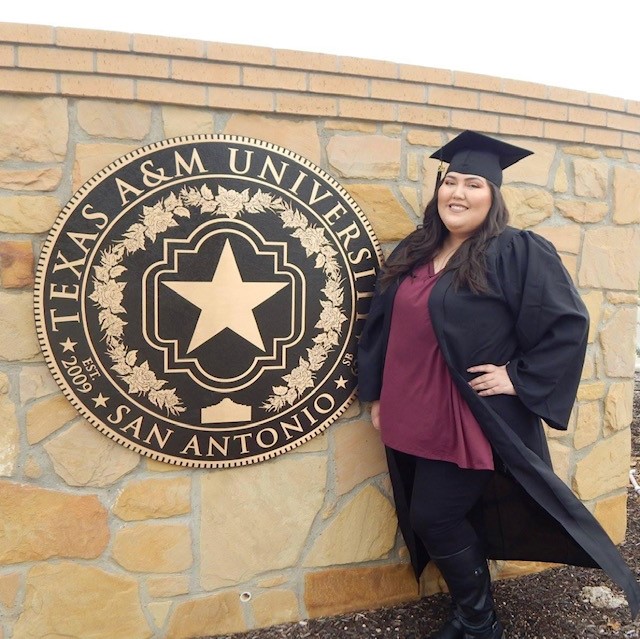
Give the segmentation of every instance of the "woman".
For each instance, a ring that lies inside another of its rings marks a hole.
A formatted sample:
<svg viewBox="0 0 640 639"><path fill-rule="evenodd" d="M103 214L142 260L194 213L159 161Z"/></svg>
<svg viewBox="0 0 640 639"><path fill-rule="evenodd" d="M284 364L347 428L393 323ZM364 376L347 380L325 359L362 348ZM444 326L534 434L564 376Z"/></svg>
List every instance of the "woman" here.
<svg viewBox="0 0 640 639"><path fill-rule="evenodd" d="M640 587L601 526L553 471L540 419L554 428L566 430L579 382L586 346L589 316L553 246L537 234L508 227L508 212L500 192L503 170L532 152L467 130L431 156L450 164L425 211L423 224L398 245L382 268L358 353L360 400L372 402L371 417L385 444L399 522L417 578L431 558L447 582L454 606L454 615L431 639L499 639L505 635L493 607L487 558L554 562L602 568L625 590L634 618L640 604Z"/></svg>

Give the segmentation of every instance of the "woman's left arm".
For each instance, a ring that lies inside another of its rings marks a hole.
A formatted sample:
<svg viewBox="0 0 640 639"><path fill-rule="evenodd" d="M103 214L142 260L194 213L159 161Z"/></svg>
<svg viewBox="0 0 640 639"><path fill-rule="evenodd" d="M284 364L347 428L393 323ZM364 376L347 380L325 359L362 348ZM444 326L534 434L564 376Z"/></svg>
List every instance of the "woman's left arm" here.
<svg viewBox="0 0 640 639"><path fill-rule="evenodd" d="M553 245L535 233L524 231L516 235L496 263L496 274L506 301L514 315L514 329L520 348L503 367L491 362L469 368L469 372L482 373L470 382L479 395L514 394L531 410L555 428L565 429L573 405L583 366L589 321L585 306Z"/></svg>

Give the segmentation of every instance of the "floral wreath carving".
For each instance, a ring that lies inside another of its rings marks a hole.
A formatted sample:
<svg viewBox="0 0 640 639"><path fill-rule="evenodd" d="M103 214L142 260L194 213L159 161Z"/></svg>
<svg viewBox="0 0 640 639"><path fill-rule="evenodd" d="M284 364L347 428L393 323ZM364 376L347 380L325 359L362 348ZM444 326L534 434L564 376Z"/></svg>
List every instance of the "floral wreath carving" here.
<svg viewBox="0 0 640 639"><path fill-rule="evenodd" d="M252 214L270 211L277 215L285 228L293 229L291 236L297 238L304 249L307 257L315 256L314 268L322 269L326 285L321 289L326 299L320 300L322 311L315 327L322 330L313 338L314 346L307 349L307 358L300 357L298 365L282 377L283 385L272 386L272 393L261 406L268 411L275 411L294 404L306 389L314 386L315 373L320 369L333 349L338 344L343 324L347 319L342 307L344 299L343 281L340 277L340 267L335 257L337 253L325 237L323 228L311 225L302 214L278 197L259 190L250 197L248 188L241 192L219 188L216 196L206 184L199 188L183 188L178 196L172 193L152 206L144 206L140 221L130 226L120 239L100 253L100 266L94 266L93 292L88 296L100 310L98 318L108 354L113 363L112 368L128 386L130 393L146 396L151 403L171 415L178 415L186 410L174 388L165 388L167 381L159 379L146 361L139 363L137 350L128 350L123 341L126 311L122 304L126 280L120 279L127 269L122 264L125 256L144 249L147 239L154 243L160 234L177 225L176 217L191 217L190 207L199 208L200 214L217 214L233 219L244 213Z"/></svg>

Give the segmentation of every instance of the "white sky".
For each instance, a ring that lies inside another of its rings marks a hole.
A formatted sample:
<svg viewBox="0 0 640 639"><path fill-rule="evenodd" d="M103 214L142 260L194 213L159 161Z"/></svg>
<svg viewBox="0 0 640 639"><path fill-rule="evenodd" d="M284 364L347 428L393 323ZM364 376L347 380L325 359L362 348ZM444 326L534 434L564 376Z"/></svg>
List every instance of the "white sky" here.
<svg viewBox="0 0 640 639"><path fill-rule="evenodd" d="M102 29L130 33L142 33L345 55L485 74L640 100L640 2L636 0L510 0L386 0L178 0L165 2L142 0L108 0L103 3L73 0L5 0L0 11L0 21Z"/></svg>

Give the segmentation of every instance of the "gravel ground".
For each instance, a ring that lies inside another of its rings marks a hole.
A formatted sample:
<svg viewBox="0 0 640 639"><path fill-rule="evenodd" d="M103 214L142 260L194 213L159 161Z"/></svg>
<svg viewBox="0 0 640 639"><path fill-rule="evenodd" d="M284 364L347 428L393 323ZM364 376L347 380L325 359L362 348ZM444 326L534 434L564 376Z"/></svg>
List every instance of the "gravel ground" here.
<svg viewBox="0 0 640 639"><path fill-rule="evenodd" d="M606 586L618 597L622 592L600 571L573 567L559 567L537 574L496 582L494 592L498 613L505 626L507 639L571 639L597 637L626 639L640 638L640 618L632 622L627 605L616 608L599 608L584 600L582 589L589 586ZM424 639L444 621L448 613L448 596L436 595L407 605L302 621L218 638L225 639ZM640 576L640 496L630 485L628 505L628 525L626 539L620 549L628 564ZM634 397L634 419L632 425L632 468L637 468L640 482L640 376L637 375Z"/></svg>

